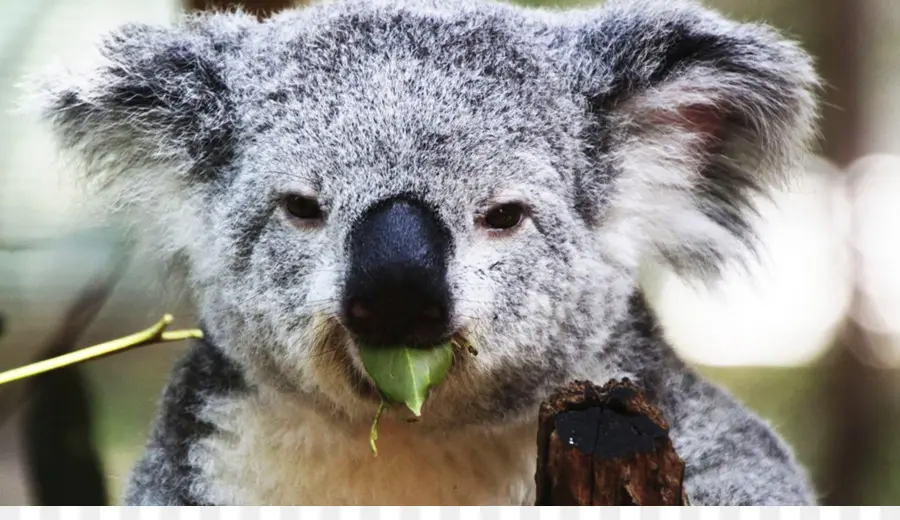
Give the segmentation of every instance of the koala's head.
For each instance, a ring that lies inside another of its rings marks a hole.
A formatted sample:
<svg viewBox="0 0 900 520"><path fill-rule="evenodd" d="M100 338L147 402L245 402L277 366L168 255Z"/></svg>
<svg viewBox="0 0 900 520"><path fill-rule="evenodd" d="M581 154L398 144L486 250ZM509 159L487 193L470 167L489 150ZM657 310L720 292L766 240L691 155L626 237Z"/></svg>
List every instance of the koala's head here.
<svg viewBox="0 0 900 520"><path fill-rule="evenodd" d="M547 12L468 0L359 0L314 5L261 22L241 13L193 16L174 29L131 24L104 40L101 61L85 72L51 77L40 89L44 111L63 147L83 162L87 180L102 204L132 217L143 240L167 260L183 260L205 325L212 338L253 371L348 414L371 413L374 402L361 371L356 344L429 346L461 338L478 348L478 357L459 354L451 376L426 407L426 420L466 423L506 420L533 409L549 388L601 364L604 340L636 286L635 275L642 261L663 260L684 274L708 276L753 244L750 222L753 196L766 191L804 150L813 133L815 75L806 54L764 26L733 23L691 3L667 1L617 1L581 11Z"/></svg>

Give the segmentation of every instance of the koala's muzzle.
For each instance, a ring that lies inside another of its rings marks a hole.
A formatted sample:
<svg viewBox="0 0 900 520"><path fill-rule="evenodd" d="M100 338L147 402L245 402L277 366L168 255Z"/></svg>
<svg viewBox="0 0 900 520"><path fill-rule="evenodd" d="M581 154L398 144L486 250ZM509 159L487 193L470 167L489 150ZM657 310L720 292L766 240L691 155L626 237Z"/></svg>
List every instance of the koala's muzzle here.
<svg viewBox="0 0 900 520"><path fill-rule="evenodd" d="M428 347L445 340L450 334L449 327L451 307L451 298L446 278L451 236L435 213L424 205L407 199L392 199L375 205L365 213L355 227L349 239L350 263L343 296L344 322L349 330L361 341L370 345Z"/></svg>

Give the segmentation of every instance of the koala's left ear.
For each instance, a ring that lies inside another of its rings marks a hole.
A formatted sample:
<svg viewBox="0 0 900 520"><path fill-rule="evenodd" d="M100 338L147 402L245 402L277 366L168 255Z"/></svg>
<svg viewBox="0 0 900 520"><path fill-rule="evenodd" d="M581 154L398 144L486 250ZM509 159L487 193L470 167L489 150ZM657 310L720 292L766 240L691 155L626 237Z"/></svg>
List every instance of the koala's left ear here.
<svg viewBox="0 0 900 520"><path fill-rule="evenodd" d="M807 54L766 26L731 22L700 6L681 0L611 0L603 7L571 18L569 45L565 59L574 89L584 97L594 125L584 135L596 167L582 183L583 196L595 207L597 223L612 230L613 247L638 262L651 255L669 263L680 273L714 274L739 251L753 250L754 236L751 224L754 196L778 185L788 170L802 158L815 135L817 76Z"/></svg>
<svg viewBox="0 0 900 520"><path fill-rule="evenodd" d="M87 61L83 66L53 66L32 76L24 106L47 123L64 157L73 160L92 200L89 208L105 215L122 210L133 219L133 227L145 233L149 225L165 230L157 240L178 242L175 230L190 227L186 200L208 181L219 178L233 159L236 122L231 105L234 96L223 68L224 53L237 47L243 30L256 19L238 13L191 17L176 27L158 27L142 24L128 24L106 35L95 49L96 59ZM158 248L180 249L183 243L159 244Z"/></svg>
<svg viewBox="0 0 900 520"><path fill-rule="evenodd" d="M138 170L162 166L183 174L207 174L228 147L231 114L227 108L231 97L211 38L201 32L204 21L198 18L178 28L165 28L139 24L126 25L106 35L97 48L98 59L74 70L57 67L36 78L32 97L38 100L42 118L48 121L62 148L73 153L86 163L86 175L140 175Z"/></svg>

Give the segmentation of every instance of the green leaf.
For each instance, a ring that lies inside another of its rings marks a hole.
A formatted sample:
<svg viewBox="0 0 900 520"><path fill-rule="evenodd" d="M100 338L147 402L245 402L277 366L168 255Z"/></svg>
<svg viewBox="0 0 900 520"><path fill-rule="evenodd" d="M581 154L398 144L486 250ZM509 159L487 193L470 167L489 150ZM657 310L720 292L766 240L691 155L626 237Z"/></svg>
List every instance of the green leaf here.
<svg viewBox="0 0 900 520"><path fill-rule="evenodd" d="M453 353L452 344L448 342L439 346L431 348L379 347L360 346L360 356L366 371L384 398L390 402L405 404L417 417L421 415L421 409L429 393L429 389L441 383L446 376L452 363Z"/></svg>

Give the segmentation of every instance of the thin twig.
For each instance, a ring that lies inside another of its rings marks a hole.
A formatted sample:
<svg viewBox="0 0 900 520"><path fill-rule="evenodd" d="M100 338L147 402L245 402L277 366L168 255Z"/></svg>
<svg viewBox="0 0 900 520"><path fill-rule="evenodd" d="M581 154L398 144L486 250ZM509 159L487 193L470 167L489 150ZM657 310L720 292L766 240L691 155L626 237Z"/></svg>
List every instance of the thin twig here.
<svg viewBox="0 0 900 520"><path fill-rule="evenodd" d="M129 263L129 255L120 253L112 269L101 275L97 275L78 295L74 301L68 308L59 326L33 359L37 361L44 360L69 352L78 339L93 322L108 299L118 282L124 274ZM8 392L0 392L0 427L4 424L17 408L27 400L27 396L22 396L24 389L14 388Z"/></svg>
<svg viewBox="0 0 900 520"><path fill-rule="evenodd" d="M97 359L138 347L155 344L202 338L202 332L198 329L179 330L166 332L165 329L173 319L172 315L166 313L161 320L151 327L134 334L32 364L0 373L0 385L38 375L53 370L91 360Z"/></svg>

